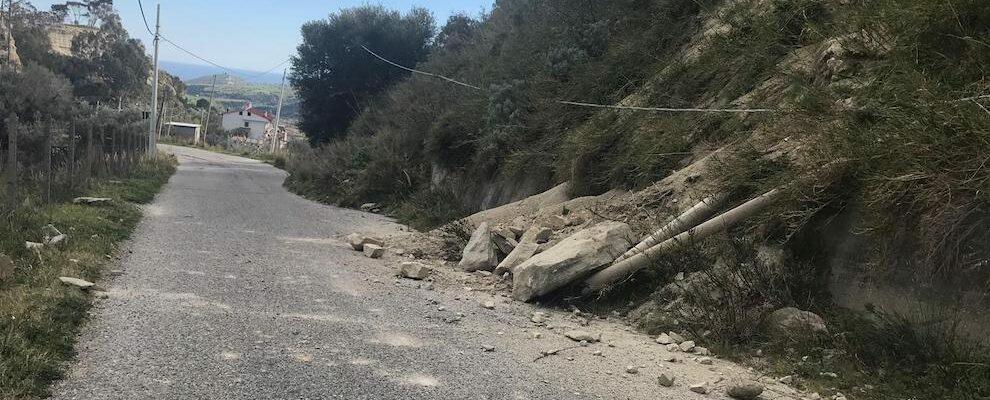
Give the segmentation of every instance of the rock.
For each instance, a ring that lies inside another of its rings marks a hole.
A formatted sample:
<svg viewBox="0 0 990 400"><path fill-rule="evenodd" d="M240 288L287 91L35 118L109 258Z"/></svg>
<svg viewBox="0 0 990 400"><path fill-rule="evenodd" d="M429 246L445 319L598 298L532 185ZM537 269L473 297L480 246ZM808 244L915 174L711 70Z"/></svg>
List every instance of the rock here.
<svg viewBox="0 0 990 400"><path fill-rule="evenodd" d="M502 274L512 272L516 267L534 256L539 247L539 245L535 243L519 243L514 248L498 265L495 270L495 274Z"/></svg>
<svg viewBox="0 0 990 400"><path fill-rule="evenodd" d="M375 209L379 207L377 203L365 203L360 206L361 211L370 212Z"/></svg>
<svg viewBox="0 0 990 400"><path fill-rule="evenodd" d="M62 232L53 225L49 224L42 228L42 233L45 238L52 238L57 236L62 235Z"/></svg>
<svg viewBox="0 0 990 400"><path fill-rule="evenodd" d="M708 391L707 383L697 383L689 386L689 390L695 393L702 394L706 394Z"/></svg>
<svg viewBox="0 0 990 400"><path fill-rule="evenodd" d="M583 217L575 215L568 218L567 219L566 225L569 226L576 226L583 225L586 221Z"/></svg>
<svg viewBox="0 0 990 400"><path fill-rule="evenodd" d="M432 269L426 265L418 262L402 262L399 267L399 276L410 279L417 280L424 280L432 274Z"/></svg>
<svg viewBox="0 0 990 400"><path fill-rule="evenodd" d="M564 332L564 336L572 340L580 342L581 341L585 341L589 343L599 342L601 339L601 333L593 334L587 331L579 330L569 330Z"/></svg>
<svg viewBox="0 0 990 400"><path fill-rule="evenodd" d="M773 312L767 318L767 325L771 334L780 338L803 338L810 334L814 334L827 333L828 331L824 320L816 314L791 307L786 307Z"/></svg>
<svg viewBox="0 0 990 400"><path fill-rule="evenodd" d="M384 254L384 248L378 245L372 244L363 244L363 252L367 257L375 259L381 258Z"/></svg>
<svg viewBox="0 0 990 400"><path fill-rule="evenodd" d="M694 350L695 346L695 342L693 341L682 341L678 346L681 351L686 352L690 352Z"/></svg>
<svg viewBox="0 0 990 400"><path fill-rule="evenodd" d="M59 246L66 243L68 240L68 236L65 234L60 234L53 237L46 239L45 244L53 246Z"/></svg>
<svg viewBox="0 0 990 400"><path fill-rule="evenodd" d="M678 344L672 343L667 345L666 350L669 352L676 352L680 351L680 348Z"/></svg>
<svg viewBox="0 0 990 400"><path fill-rule="evenodd" d="M552 235L552 231L550 229L540 226L533 226L522 234L521 238L519 240L520 243L545 243L549 240Z"/></svg>
<svg viewBox="0 0 990 400"><path fill-rule="evenodd" d="M604 222L578 232L544 252L536 255L517 266L513 274L513 297L518 300L527 301L553 291L593 272L602 266L611 262L634 244L636 239L631 229L627 224L618 222Z"/></svg>
<svg viewBox="0 0 990 400"><path fill-rule="evenodd" d="M673 354L669 354L667 355L662 357L662 360L668 362L672 363L676 363L678 360L678 358Z"/></svg>
<svg viewBox="0 0 990 400"><path fill-rule="evenodd" d="M497 306L496 305L495 301L491 300L487 300L483 302L482 301L481 305L483 308L488 309L493 309Z"/></svg>
<svg viewBox="0 0 990 400"><path fill-rule="evenodd" d="M517 225L515 221L506 228L514 234L514 239L519 240L525 232L526 230L524 226L520 221Z"/></svg>
<svg viewBox="0 0 990 400"><path fill-rule="evenodd" d="M639 370L637 366L627 366L625 370L626 373L631 374L636 374L640 371Z"/></svg>
<svg viewBox="0 0 990 400"><path fill-rule="evenodd" d="M492 235L489 226L487 222L483 222L477 228L462 253L462 258L459 263L459 267L468 272L473 272L479 270L493 270L498 263L497 253L495 247L492 243Z"/></svg>
<svg viewBox="0 0 990 400"><path fill-rule="evenodd" d="M112 199L108 198L84 197L78 197L73 200L74 204L97 206L109 205L112 201Z"/></svg>
<svg viewBox="0 0 990 400"><path fill-rule="evenodd" d="M673 332L668 332L668 334L667 334L674 344L679 344L685 341L686 340L684 337L677 333Z"/></svg>
<svg viewBox="0 0 990 400"><path fill-rule="evenodd" d="M707 356L711 355L711 353L709 349L705 347L697 346L694 349L694 354L701 356Z"/></svg>
<svg viewBox="0 0 990 400"><path fill-rule="evenodd" d="M675 382L675 378L671 375L667 373L662 373L658 378L658 382L660 386L667 387L671 387L673 386Z"/></svg>
<svg viewBox="0 0 990 400"><path fill-rule="evenodd" d="M546 314L541 312L534 312L531 316L530 321L536 324L542 324L546 322L547 320Z"/></svg>
<svg viewBox="0 0 990 400"><path fill-rule="evenodd" d="M363 251L363 244L364 236L360 234L356 233L352 233L346 237L346 240L353 250L358 251Z"/></svg>
<svg viewBox="0 0 990 400"><path fill-rule="evenodd" d="M29 250L33 250L38 251L42 250L44 248L44 244L40 243L32 242L28 241L26 242L25 243L25 248Z"/></svg>
<svg viewBox="0 0 990 400"><path fill-rule="evenodd" d="M702 357L697 361L702 365L711 365L714 363L713 362L712 358L708 357Z"/></svg>
<svg viewBox="0 0 990 400"><path fill-rule="evenodd" d="M361 241L362 245L368 245L370 244L375 245L381 247L385 247L385 242L382 238L370 236L364 236Z"/></svg>
<svg viewBox="0 0 990 400"><path fill-rule="evenodd" d="M656 343L666 345L674 343L673 342L673 341L669 335L665 333L661 333L656 339Z"/></svg>
<svg viewBox="0 0 990 400"><path fill-rule="evenodd" d="M778 379L779 382L784 384L791 385L794 383L794 379L792 375L787 375Z"/></svg>
<svg viewBox="0 0 990 400"><path fill-rule="evenodd" d="M753 400L758 398L763 393L764 389L762 385L755 383L744 383L740 384L735 384L729 387L726 393L731 398L743 400Z"/></svg>
<svg viewBox="0 0 990 400"><path fill-rule="evenodd" d="M481 347L484 352L493 352L495 351L495 347L490 345L483 345Z"/></svg>
<svg viewBox="0 0 990 400"><path fill-rule="evenodd" d="M15 271L16 266L13 260L8 256L4 254L0 253L0 282L4 282L12 279Z"/></svg>
<svg viewBox="0 0 990 400"><path fill-rule="evenodd" d="M553 215L547 219L547 224L551 230L560 230L567 226L568 226L568 222L566 218L562 216L557 215Z"/></svg>
<svg viewBox="0 0 990 400"><path fill-rule="evenodd" d="M504 236L507 233L497 233L493 232L492 237L492 242L494 246L503 254L509 255L519 243L515 239L510 237ZM508 235L512 235L510 231Z"/></svg>
<svg viewBox="0 0 990 400"><path fill-rule="evenodd" d="M99 299L106 299L110 297L109 293L104 291L92 291L93 296Z"/></svg>
<svg viewBox="0 0 990 400"><path fill-rule="evenodd" d="M70 286L74 286L79 288L85 290L92 288L95 284L91 282L76 278L68 277L59 277L58 279L64 284Z"/></svg>

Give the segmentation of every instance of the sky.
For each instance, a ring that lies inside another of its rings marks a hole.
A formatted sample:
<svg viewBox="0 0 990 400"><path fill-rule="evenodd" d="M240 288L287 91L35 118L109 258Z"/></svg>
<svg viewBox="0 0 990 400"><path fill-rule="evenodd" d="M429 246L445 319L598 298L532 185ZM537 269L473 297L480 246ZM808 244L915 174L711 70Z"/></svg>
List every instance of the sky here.
<svg viewBox="0 0 990 400"><path fill-rule="evenodd" d="M490 9L494 0L383 0L379 1L353 0L332 1L328 0L161 0L162 35L186 49L222 66L251 71L268 71L292 55L301 41L300 28L305 22L326 18L330 13L339 9L369 4L379 4L405 12L416 6L430 9L440 25L451 15L462 11L473 16ZM137 0L115 0L114 4L131 36L142 40L150 52L152 36L145 27ZM159 53L162 60L195 64L205 63L163 42ZM154 29L155 0L142 0L149 25ZM29 0L39 9L48 9L51 4L65 2L50 0Z"/></svg>

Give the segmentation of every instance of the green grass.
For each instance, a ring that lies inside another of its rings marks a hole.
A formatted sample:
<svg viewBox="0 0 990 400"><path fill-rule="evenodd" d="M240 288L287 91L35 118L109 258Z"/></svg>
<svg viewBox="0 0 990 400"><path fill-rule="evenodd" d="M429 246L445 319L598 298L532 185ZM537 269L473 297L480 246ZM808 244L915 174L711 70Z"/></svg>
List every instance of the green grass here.
<svg viewBox="0 0 990 400"><path fill-rule="evenodd" d="M67 204L57 204L27 209L22 208L9 215L0 228L0 251L14 259L16 267L12 278L0 283L0 399L32 399L46 397L49 384L62 376L66 362L73 356L73 346L76 334L91 304L90 295L77 289L63 286L56 279L60 276L69 276L99 282L119 243L129 237L143 215L136 203L149 203L175 170L175 158L142 159L128 174L95 182L83 195L114 198L113 205L98 207ZM46 248L38 254L24 249L24 241L42 241L41 227L51 223L71 238L62 248Z"/></svg>

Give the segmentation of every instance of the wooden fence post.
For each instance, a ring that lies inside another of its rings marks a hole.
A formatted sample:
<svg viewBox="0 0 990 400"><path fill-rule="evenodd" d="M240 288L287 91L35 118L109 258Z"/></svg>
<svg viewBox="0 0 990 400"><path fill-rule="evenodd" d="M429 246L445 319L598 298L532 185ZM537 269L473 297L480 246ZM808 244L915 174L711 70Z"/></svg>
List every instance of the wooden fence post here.
<svg viewBox="0 0 990 400"><path fill-rule="evenodd" d="M18 117L13 114L5 120L5 124L8 132L8 156L7 179L7 195L11 212L16 209L17 203L17 135L20 129Z"/></svg>
<svg viewBox="0 0 990 400"><path fill-rule="evenodd" d="M51 193L53 175L52 152L54 132L55 128L53 119L49 119L46 129L46 136L44 144L45 151L44 155L45 161L45 184L44 197L46 203L51 203L52 198Z"/></svg>

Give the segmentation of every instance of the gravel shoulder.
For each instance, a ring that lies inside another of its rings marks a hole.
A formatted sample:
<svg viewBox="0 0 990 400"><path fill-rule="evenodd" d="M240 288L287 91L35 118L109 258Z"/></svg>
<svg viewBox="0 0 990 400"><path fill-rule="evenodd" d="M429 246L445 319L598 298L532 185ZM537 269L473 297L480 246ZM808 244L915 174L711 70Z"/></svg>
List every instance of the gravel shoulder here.
<svg viewBox="0 0 990 400"><path fill-rule="evenodd" d="M106 283L110 297L99 302L77 345L78 356L66 379L53 386L54 399L289 399L657 399L697 399L706 397L689 391L688 385L707 381L710 392L722 397L729 382L759 378L735 364L715 359L712 365L702 365L691 354L673 353L680 361L669 363L666 348L616 322L594 319L585 327L583 317L512 301L496 289L496 280L442 269L433 285L394 277L397 255L374 261L350 249L343 238L351 232L387 236L400 235L407 229L382 216L318 204L288 193L282 187L284 172L257 161L182 147L162 146L179 157L180 169L156 200L145 209L145 217L121 260L120 273ZM561 334L571 328L602 334L602 342L583 347ZM762 398L796 398L791 388L770 384ZM660 387L656 380L662 372L675 376L674 388ZM530 321L533 312L546 312L549 320L539 325ZM557 354L540 358L542 352L560 349ZM628 366L637 366L636 374L626 372ZM481 306L493 301L494 309Z"/></svg>

